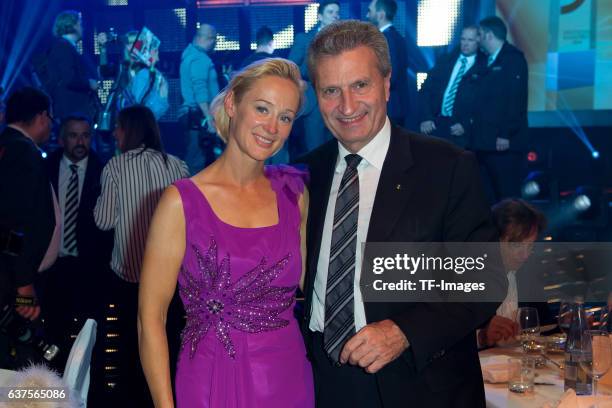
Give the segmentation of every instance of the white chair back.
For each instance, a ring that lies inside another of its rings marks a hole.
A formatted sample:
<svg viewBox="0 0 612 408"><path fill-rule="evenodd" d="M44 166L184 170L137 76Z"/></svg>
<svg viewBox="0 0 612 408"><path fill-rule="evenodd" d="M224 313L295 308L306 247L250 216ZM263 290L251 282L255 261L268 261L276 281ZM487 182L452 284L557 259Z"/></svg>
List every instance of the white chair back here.
<svg viewBox="0 0 612 408"><path fill-rule="evenodd" d="M75 395L76 399L80 398L80 407L86 407L90 378L90 365L93 349L96 339L97 322L92 319L88 319L79 333L71 349L63 375L63 379L70 388L71 392Z"/></svg>

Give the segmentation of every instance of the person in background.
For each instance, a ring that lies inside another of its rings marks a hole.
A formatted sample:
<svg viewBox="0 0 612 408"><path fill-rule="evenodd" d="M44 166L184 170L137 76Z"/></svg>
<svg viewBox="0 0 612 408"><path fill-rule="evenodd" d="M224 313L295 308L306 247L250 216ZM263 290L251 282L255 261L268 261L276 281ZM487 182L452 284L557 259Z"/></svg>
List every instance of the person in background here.
<svg viewBox="0 0 612 408"><path fill-rule="evenodd" d="M506 41L507 33L506 24L498 17L494 16L483 19L480 23L480 46L487 56L487 65L477 87L476 97L478 105L474 122L471 149L476 153L489 195L495 203L504 198L520 196L520 183L524 178L527 164L526 155L528 140L528 121L527 117L528 99L528 66L523 53L517 48Z"/></svg>
<svg viewBox="0 0 612 408"><path fill-rule="evenodd" d="M63 226L61 232L59 257L55 264L43 274L43 289L41 296L46 335L51 342L59 346L60 354L53 360L53 367L62 373L74 339L71 335L77 335L87 318L92 318L98 322L98 333L102 333L105 326L104 306L105 284L104 273L109 262L113 243L112 232L102 232L95 225L93 211L101 189L100 180L103 165L95 152L91 150L92 130L89 118L79 114L72 114L63 119L59 131L59 143L61 148L50 154L46 161L48 175L58 196L60 212L63 216ZM97 398L104 382L103 347L104 342L100 341L95 344L92 364L90 394L91 398Z"/></svg>
<svg viewBox="0 0 612 408"><path fill-rule="evenodd" d="M210 110L210 104L219 91L217 75L212 59L209 55L214 49L216 42L216 29L210 24L200 24L191 44L186 47L181 56L180 74L181 92L183 103L179 111L179 120L184 130L186 150L185 158L191 174L196 174L215 159L216 130L213 116Z"/></svg>
<svg viewBox="0 0 612 408"><path fill-rule="evenodd" d="M391 121L394 125L400 126L404 126L405 119L408 114L409 104L408 71L407 45L405 39L393 25L393 20L397 11L397 4L395 0L372 0L369 5L367 17L370 22L377 26L379 30L383 33L388 43L392 69L390 91L390 95L388 105L388 114Z"/></svg>
<svg viewBox="0 0 612 408"><path fill-rule="evenodd" d="M39 77L53 104L53 111L57 118L61 119L75 112L82 112L92 121L99 105L96 92L99 86L96 74L84 58L77 50L77 46L83 35L82 21L80 12L72 10L65 10L58 14L55 20L53 29L54 39L50 48L40 59L36 64Z"/></svg>
<svg viewBox="0 0 612 408"><path fill-rule="evenodd" d="M492 210L494 221L500 233L501 253L508 280L508 293L502 304L498 308L495 314L483 329L479 330L477 336L479 347L492 346L514 340L519 333L519 328L515 318L518 307L535 307L538 311L540 324L544 325L552 323L554 319L545 301L537 302L520 302L521 288L521 282L531 284L537 279L520 278L526 271L520 270L531 254L534 243L540 234L546 227L546 219L543 213L527 202L521 199L505 199L493 206Z"/></svg>
<svg viewBox="0 0 612 408"><path fill-rule="evenodd" d="M429 72L419 92L420 121L420 131L424 134L441 137L463 148L469 148L476 111L480 108L480 104L476 97L476 88L479 79L486 67L486 55L479 50L479 27L471 25L462 29L460 40L460 48L441 58Z"/></svg>
<svg viewBox="0 0 612 408"><path fill-rule="evenodd" d="M263 59L272 57L275 49L274 42L273 33L271 29L267 26L263 26L258 29L256 36L256 48L255 52L247 57L242 63L240 69L241 69L254 62Z"/></svg>
<svg viewBox="0 0 612 408"><path fill-rule="evenodd" d="M339 20L340 16L340 5L339 1L332 1L324 0L319 3L317 11L317 25L312 28L306 33L298 33L295 37L294 43L288 58L299 66L302 77L307 83L305 104L299 118L295 124L291 139L292 144L291 151L292 157L298 157L315 148L332 138L332 136L326 127L318 107L316 93L309 78L309 74L307 66L307 51L314 38L319 31L325 27Z"/></svg>
<svg viewBox="0 0 612 408"><path fill-rule="evenodd" d="M113 272L111 285L118 311L118 326L120 331L119 358L120 367L119 394L124 400L135 401L134 406L147 406L148 392L138 357L136 322L138 295L138 285L146 238L153 213L164 189L177 180L189 176L185 163L175 157L164 152L158 126L152 111L144 106L137 105L125 108L119 112L115 134L117 145L122 154L112 158L104 167L101 178L101 192L94 209L94 217L97 227L104 231L114 229L114 244L110 266Z"/></svg>
<svg viewBox="0 0 612 408"><path fill-rule="evenodd" d="M185 408L250 407L283 407L314 408L314 391L311 370L293 311L296 289L302 282L305 254L305 235L308 201L303 178L306 172L287 166L264 166L265 161L286 142L302 101L303 86L297 65L284 59L272 58L255 62L236 74L227 88L212 103L218 131L227 143L226 151L212 164L191 178L177 182L164 193L154 217L147 242L139 298L139 326L141 359L156 407L172 407L173 399L165 323L167 310L178 280L179 290L187 312L187 318L176 376L176 406Z"/></svg>
<svg viewBox="0 0 612 408"><path fill-rule="evenodd" d="M32 298L32 305L20 306L15 309L24 319L36 320L41 312L34 287L37 272L47 270L55 261L58 255L61 220L57 201L45 169L42 153L38 146L44 144L50 136L52 120L50 98L44 93L36 89L26 87L12 93L7 100L6 119L8 125L0 135L0 248L0 311L6 306L14 308L16 296ZM0 332L0 367L18 369L13 364L17 363L9 351L8 338Z"/></svg>

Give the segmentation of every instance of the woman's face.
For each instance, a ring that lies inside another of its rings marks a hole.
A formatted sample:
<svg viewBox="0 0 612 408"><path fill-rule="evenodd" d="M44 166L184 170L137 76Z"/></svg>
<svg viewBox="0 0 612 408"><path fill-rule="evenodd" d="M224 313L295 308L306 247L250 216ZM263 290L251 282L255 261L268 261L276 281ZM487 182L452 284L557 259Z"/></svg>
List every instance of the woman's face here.
<svg viewBox="0 0 612 408"><path fill-rule="evenodd" d="M299 88L290 80L274 76L264 76L256 81L249 91L245 93L239 102L235 103L233 93L229 93L225 101L225 108L231 120L229 144L235 142L242 151L255 160L264 161L280 150L288 137L297 113L299 102Z"/></svg>
<svg viewBox="0 0 612 408"><path fill-rule="evenodd" d="M120 151L124 152L125 135L125 131L123 130L119 124L117 124L113 133L118 147Z"/></svg>

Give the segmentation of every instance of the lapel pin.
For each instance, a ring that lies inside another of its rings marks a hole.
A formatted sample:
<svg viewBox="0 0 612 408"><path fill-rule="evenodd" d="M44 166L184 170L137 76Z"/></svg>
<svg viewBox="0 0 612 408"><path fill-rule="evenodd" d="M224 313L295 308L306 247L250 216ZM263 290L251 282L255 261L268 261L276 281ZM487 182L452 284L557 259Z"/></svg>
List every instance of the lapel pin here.
<svg viewBox="0 0 612 408"><path fill-rule="evenodd" d="M397 191L401 190L401 184L397 184L396 186L396 190L399 190Z"/></svg>

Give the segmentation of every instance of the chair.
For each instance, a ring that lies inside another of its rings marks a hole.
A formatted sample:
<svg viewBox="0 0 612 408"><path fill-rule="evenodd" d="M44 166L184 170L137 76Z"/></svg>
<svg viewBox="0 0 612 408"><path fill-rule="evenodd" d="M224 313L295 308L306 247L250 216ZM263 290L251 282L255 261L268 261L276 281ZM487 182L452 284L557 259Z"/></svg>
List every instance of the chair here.
<svg viewBox="0 0 612 408"><path fill-rule="evenodd" d="M90 381L90 365L92 353L96 338L97 322L92 319L87 319L83 327L80 331L72 347L64 370L63 379L69 387L76 399L80 399L80 407L86 407L87 401L87 397Z"/></svg>

